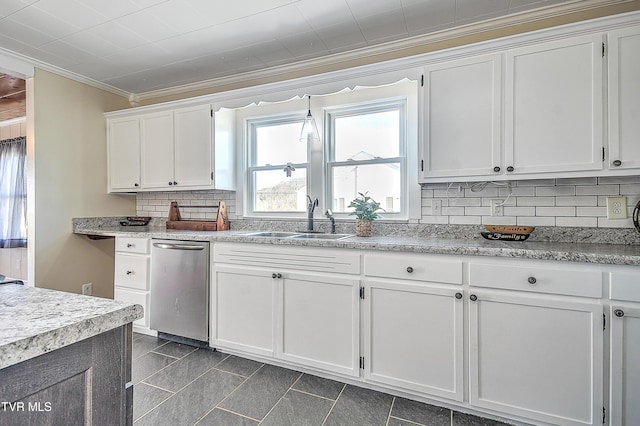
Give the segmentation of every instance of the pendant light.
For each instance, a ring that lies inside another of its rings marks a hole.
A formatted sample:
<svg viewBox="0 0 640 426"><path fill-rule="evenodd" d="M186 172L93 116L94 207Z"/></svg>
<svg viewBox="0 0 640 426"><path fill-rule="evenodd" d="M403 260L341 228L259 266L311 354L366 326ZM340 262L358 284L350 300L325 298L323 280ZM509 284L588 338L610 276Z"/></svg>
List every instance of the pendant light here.
<svg viewBox="0 0 640 426"><path fill-rule="evenodd" d="M320 139L319 134L315 120L311 114L310 105L310 95L308 95L308 100L309 106L308 113L303 124L303 125L299 140L301 142L307 143L318 142Z"/></svg>

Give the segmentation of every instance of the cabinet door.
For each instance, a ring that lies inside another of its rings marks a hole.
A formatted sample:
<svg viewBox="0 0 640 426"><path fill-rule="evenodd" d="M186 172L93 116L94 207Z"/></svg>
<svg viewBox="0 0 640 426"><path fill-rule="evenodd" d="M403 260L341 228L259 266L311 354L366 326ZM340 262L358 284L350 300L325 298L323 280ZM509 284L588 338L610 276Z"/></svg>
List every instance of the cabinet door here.
<svg viewBox="0 0 640 426"><path fill-rule="evenodd" d="M108 123L108 139L109 153L108 157L109 165L109 192L132 191L136 191L140 189L140 134L139 121L137 117L128 117L119 119L110 119Z"/></svg>
<svg viewBox="0 0 640 426"><path fill-rule="evenodd" d="M602 36L590 35L513 49L506 52L505 95L505 161L508 174L598 170L602 169L602 95L603 85Z"/></svg>
<svg viewBox="0 0 640 426"><path fill-rule="evenodd" d="M640 424L640 382L640 332L640 308L637 304L635 307L623 306L612 306L611 311L611 321L610 392L610 424L614 426L633 425Z"/></svg>
<svg viewBox="0 0 640 426"><path fill-rule="evenodd" d="M150 316L149 311L149 294L148 292L132 290L115 286L114 291L114 300L141 305L143 308L143 317L133 322L134 325L146 328L149 328L149 320Z"/></svg>
<svg viewBox="0 0 640 426"><path fill-rule="evenodd" d="M600 424L602 420L603 393L602 389L603 351L603 339L602 308L599 302L577 302L573 299L564 301L551 298L534 297L522 292L514 296L495 292L474 290L470 296L469 308L470 360L469 376L471 404L481 407L557 425L585 425Z"/></svg>
<svg viewBox="0 0 640 426"><path fill-rule="evenodd" d="M434 288L419 284L409 284L372 280L368 280L365 284L364 317L364 341L365 349L364 370L366 379L425 394L449 398L459 401L463 401L463 308L462 293L453 289Z"/></svg>
<svg viewBox="0 0 640 426"><path fill-rule="evenodd" d="M215 266L212 274L211 303L210 308L211 316L210 343L212 347L228 348L261 355L272 356L274 351L274 311L277 279L272 278L271 273L264 270L235 267Z"/></svg>
<svg viewBox="0 0 640 426"><path fill-rule="evenodd" d="M174 111L175 151L175 180L174 184L179 189L185 187L212 187L213 168L212 163L213 159L212 152L212 121L210 104L196 107L182 109Z"/></svg>
<svg viewBox="0 0 640 426"><path fill-rule="evenodd" d="M500 173L501 113L501 54L494 54L433 65L424 69L424 119L423 128L424 142L422 155L423 165L422 178L493 175Z"/></svg>
<svg viewBox="0 0 640 426"><path fill-rule="evenodd" d="M280 334L278 356L286 360L334 372L355 376L359 375L359 336L358 332L359 322L359 287L357 279L346 279L328 275L305 275L285 272L281 281L281 294L279 298L282 302L281 316L277 329Z"/></svg>
<svg viewBox="0 0 640 426"><path fill-rule="evenodd" d="M612 169L619 169L640 168L640 141L638 136L640 132L640 77L640 26L613 31L609 33L608 53L609 57L609 149L608 166Z"/></svg>
<svg viewBox="0 0 640 426"><path fill-rule="evenodd" d="M155 188L173 188L174 174L174 147L173 112L161 112L140 117L141 126L142 174L142 185L144 189Z"/></svg>

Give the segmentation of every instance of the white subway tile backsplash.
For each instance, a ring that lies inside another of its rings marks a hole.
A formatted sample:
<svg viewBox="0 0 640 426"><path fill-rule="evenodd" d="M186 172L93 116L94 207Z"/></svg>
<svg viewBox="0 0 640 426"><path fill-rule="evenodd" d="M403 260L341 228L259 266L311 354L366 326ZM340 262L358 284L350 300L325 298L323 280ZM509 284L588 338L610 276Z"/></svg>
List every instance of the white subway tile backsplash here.
<svg viewBox="0 0 640 426"><path fill-rule="evenodd" d="M513 207L505 206L503 209L504 216L535 216L536 212L536 207Z"/></svg>
<svg viewBox="0 0 640 426"><path fill-rule="evenodd" d="M512 217L505 216L501 217L483 216L482 217L482 224L487 225L517 225L516 220L517 218L512 216Z"/></svg>
<svg viewBox="0 0 640 426"><path fill-rule="evenodd" d="M451 207L455 206L470 207L478 207L482 206L483 202L483 198L449 198L448 202Z"/></svg>
<svg viewBox="0 0 640 426"><path fill-rule="evenodd" d="M626 219L622 220L611 220L604 217L598 217L598 227L605 228L633 228L633 223L631 218Z"/></svg>
<svg viewBox="0 0 640 426"><path fill-rule="evenodd" d="M518 217L516 224L522 226L555 226L556 217Z"/></svg>
<svg viewBox="0 0 640 426"><path fill-rule="evenodd" d="M576 210L576 215L579 216L589 216L596 217L602 216L606 217L607 213L607 208L605 207L577 207Z"/></svg>
<svg viewBox="0 0 640 426"><path fill-rule="evenodd" d="M449 216L463 216L466 214L465 211L465 207L442 207L442 215Z"/></svg>
<svg viewBox="0 0 640 426"><path fill-rule="evenodd" d="M593 217L556 217L556 226L573 227L597 227L598 222L597 218Z"/></svg>
<svg viewBox="0 0 640 426"><path fill-rule="evenodd" d="M565 216L576 216L576 207L536 207L536 216L552 217Z"/></svg>
<svg viewBox="0 0 640 426"><path fill-rule="evenodd" d="M534 179L530 180L525 180L517 181L517 186L519 187L536 186L534 187L543 186L555 186L556 184L556 179L540 179L532 180Z"/></svg>
<svg viewBox="0 0 640 426"><path fill-rule="evenodd" d="M620 185L620 192L619 190L620 195L636 195L640 194L640 184L622 184L624 185Z"/></svg>
<svg viewBox="0 0 640 426"><path fill-rule="evenodd" d="M535 196L536 187L518 187L512 186L511 190L508 188L499 188L499 196L504 197L508 196L511 192L511 197L518 196Z"/></svg>
<svg viewBox="0 0 640 426"><path fill-rule="evenodd" d="M448 216L423 216L422 220L421 218L421 223L430 224L448 224Z"/></svg>
<svg viewBox="0 0 640 426"><path fill-rule="evenodd" d="M575 186L555 186L551 187L536 187L536 197L549 196L571 196L575 195L575 190L576 192Z"/></svg>
<svg viewBox="0 0 640 426"><path fill-rule="evenodd" d="M609 177L602 177L598 178L598 184L631 184L635 183L640 184L640 176L623 176L619 177L615 176Z"/></svg>
<svg viewBox="0 0 640 426"><path fill-rule="evenodd" d="M594 186L576 186L576 195L619 195L620 187L619 185L598 185Z"/></svg>
<svg viewBox="0 0 640 426"><path fill-rule="evenodd" d="M555 197L517 197L517 203L516 201L517 206L555 206Z"/></svg>
<svg viewBox="0 0 640 426"><path fill-rule="evenodd" d="M490 215L491 211L491 207L467 207L466 206L464 215L475 216L485 216Z"/></svg>
<svg viewBox="0 0 640 426"><path fill-rule="evenodd" d="M571 196L567 197L556 197L556 206L597 206L598 202L597 196Z"/></svg>
<svg viewBox="0 0 640 426"><path fill-rule="evenodd" d="M557 185L584 185L582 186L591 185L596 185L598 182L597 178L593 177L588 177L584 178L565 178L557 179L556 182Z"/></svg>
<svg viewBox="0 0 640 426"><path fill-rule="evenodd" d="M449 216L449 223L451 224L464 225L480 225L481 223L481 217L479 216Z"/></svg>
<svg viewBox="0 0 640 426"><path fill-rule="evenodd" d="M475 191L470 188L464 190L464 193L465 197L497 197L498 195L498 188L494 187L485 187L485 188L479 191Z"/></svg>

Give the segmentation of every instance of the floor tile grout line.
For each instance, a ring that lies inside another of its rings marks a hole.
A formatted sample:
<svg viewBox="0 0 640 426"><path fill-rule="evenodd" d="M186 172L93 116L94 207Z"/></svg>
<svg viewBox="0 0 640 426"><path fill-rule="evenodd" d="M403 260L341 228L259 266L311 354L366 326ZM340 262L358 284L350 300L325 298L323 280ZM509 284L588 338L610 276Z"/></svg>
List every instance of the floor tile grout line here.
<svg viewBox="0 0 640 426"><path fill-rule="evenodd" d="M206 374L213 369L222 362L232 355L221 353L221 354L228 355L206 371L187 384L176 391L171 391L145 382L143 381L147 379L158 373L173 364L173 363L166 366L159 370L155 373L147 377L136 384L143 383L147 385L156 387L156 388L168 391L173 393L171 396L167 398L150 410L140 417L139 419L147 415L152 411L170 399L174 397L188 386L193 383L198 379ZM134 393L135 391L135 383L134 385ZM199 349L195 349L197 350L190 353L193 353Z"/></svg>
<svg viewBox="0 0 640 426"><path fill-rule="evenodd" d="M298 389L296 389L292 387L290 390L300 393L316 397L326 400L331 401L335 401L335 399L330 398L320 395L310 392L305 391Z"/></svg>
<svg viewBox="0 0 640 426"><path fill-rule="evenodd" d="M282 395L278 400L265 415L259 422L262 423L268 416L277 406L292 388L300 379L304 374L305 373L299 372L299 376L296 379L291 385Z"/></svg>
<svg viewBox="0 0 640 426"><path fill-rule="evenodd" d="M200 348L195 348L186 354L180 357L176 357L176 356L165 354L160 352L156 352L156 350L161 348L163 346L159 347L150 351L151 352L162 355L178 359L181 359L191 354L199 349Z"/></svg>
<svg viewBox="0 0 640 426"><path fill-rule="evenodd" d="M142 384L164 391L174 394L178 392L174 391L172 391L168 389L160 387L161 386L153 385L153 384L142 381L137 384ZM135 391L135 388L134 389Z"/></svg>
<svg viewBox="0 0 640 426"><path fill-rule="evenodd" d="M346 388L347 384L343 384L343 386L341 390L336 398L329 411L323 420L322 425L323 426L324 426L331 413L335 407L339 399L342 395L344 391Z"/></svg>
<svg viewBox="0 0 640 426"><path fill-rule="evenodd" d="M400 420L400 421L408 423L412 425L421 426L428 426L423 423L421 423L413 421L399 417L395 416L389 416L389 420L393 418L394 419Z"/></svg>
<svg viewBox="0 0 640 426"><path fill-rule="evenodd" d="M392 401L387 417L387 419L385 425L386 426L388 426L391 416L396 399L396 398L394 395Z"/></svg>

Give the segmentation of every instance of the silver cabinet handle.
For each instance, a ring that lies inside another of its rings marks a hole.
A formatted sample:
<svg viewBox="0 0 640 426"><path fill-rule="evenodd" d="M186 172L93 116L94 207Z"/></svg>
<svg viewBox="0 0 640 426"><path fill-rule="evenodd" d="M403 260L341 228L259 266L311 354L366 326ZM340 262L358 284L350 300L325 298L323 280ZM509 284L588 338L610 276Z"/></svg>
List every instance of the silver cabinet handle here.
<svg viewBox="0 0 640 426"><path fill-rule="evenodd" d="M130 275L134 274L134 271L130 270L127 270L126 273L126 275Z"/></svg>
<svg viewBox="0 0 640 426"><path fill-rule="evenodd" d="M129 248L134 247L134 244L128 243L127 242L126 247Z"/></svg>
<svg viewBox="0 0 640 426"><path fill-rule="evenodd" d="M177 244L157 243L153 243L154 247L161 248L161 249L182 250L192 250L197 251L204 250L205 247L200 245Z"/></svg>

